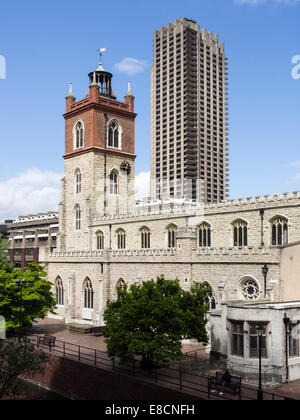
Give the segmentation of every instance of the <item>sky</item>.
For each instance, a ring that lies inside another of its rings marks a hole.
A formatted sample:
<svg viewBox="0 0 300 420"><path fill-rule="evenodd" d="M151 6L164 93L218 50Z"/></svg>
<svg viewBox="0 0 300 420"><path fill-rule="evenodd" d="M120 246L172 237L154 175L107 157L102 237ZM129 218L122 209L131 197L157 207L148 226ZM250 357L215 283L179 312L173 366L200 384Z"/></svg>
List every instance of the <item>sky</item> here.
<svg viewBox="0 0 300 420"><path fill-rule="evenodd" d="M152 63L153 31L181 17L192 18L203 28L218 34L224 45L229 61L230 145L230 198L237 198L300 190L300 95L300 24L300 0L184 0L134 0L106 2L69 0L57 1L17 0L0 4L0 139L1 143L0 164L0 221L40 211L56 210L60 199L60 179L63 173L64 123L65 98L69 83L73 82L73 92L77 99L84 97L88 89L88 73L98 65L97 49L104 46L107 50L103 58L103 67L113 73L113 89L121 101L127 91L127 80L131 81L132 91L136 97L135 109L138 114L136 122L136 198L149 195L148 185L150 161L150 67Z"/></svg>

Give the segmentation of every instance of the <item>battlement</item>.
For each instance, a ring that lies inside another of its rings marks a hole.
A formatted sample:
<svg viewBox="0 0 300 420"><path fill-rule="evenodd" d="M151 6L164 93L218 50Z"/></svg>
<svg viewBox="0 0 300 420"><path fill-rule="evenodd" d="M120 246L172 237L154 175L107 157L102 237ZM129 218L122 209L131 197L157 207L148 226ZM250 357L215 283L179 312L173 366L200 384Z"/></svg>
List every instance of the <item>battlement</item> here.
<svg viewBox="0 0 300 420"><path fill-rule="evenodd" d="M169 199L165 201L157 200L151 200L137 201L134 212L126 214L109 214L105 216L93 218L92 223L94 224L109 221L130 220L144 216L164 216L168 215L187 216L199 216L216 212L219 213L223 211L226 213L232 211L252 210L273 207L296 205L300 205L300 191L287 193L261 196L222 201L217 203L205 204L195 200L189 200L183 199L179 200L173 199Z"/></svg>

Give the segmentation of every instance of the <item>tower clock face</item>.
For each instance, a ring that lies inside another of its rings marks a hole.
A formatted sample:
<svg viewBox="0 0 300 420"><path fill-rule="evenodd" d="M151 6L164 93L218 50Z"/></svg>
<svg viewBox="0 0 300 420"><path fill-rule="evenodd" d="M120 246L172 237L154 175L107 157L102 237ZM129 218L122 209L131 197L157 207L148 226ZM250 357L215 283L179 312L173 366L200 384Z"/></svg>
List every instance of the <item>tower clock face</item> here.
<svg viewBox="0 0 300 420"><path fill-rule="evenodd" d="M127 174L129 174L131 169L131 167L129 163L127 162L122 162L120 167L121 171L127 172Z"/></svg>

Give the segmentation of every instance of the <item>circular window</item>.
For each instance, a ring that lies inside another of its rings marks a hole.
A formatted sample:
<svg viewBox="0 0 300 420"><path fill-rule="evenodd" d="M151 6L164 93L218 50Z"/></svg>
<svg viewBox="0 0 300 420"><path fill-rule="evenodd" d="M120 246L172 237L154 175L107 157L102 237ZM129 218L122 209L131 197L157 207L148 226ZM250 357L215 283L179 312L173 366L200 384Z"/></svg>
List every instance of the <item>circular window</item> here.
<svg viewBox="0 0 300 420"><path fill-rule="evenodd" d="M257 300L259 297L259 288L256 282L257 281L255 281L251 279L247 279L241 284L242 294L245 299L250 300Z"/></svg>

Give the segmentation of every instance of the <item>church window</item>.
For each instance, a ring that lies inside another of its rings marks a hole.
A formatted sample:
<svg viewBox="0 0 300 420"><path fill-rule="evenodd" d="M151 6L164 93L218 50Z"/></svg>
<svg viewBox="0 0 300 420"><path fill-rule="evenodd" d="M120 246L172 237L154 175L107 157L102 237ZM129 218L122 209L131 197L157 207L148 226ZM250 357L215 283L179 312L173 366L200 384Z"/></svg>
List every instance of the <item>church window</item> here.
<svg viewBox="0 0 300 420"><path fill-rule="evenodd" d="M55 290L56 294L56 301L57 305L62 306L64 305L64 292L63 283L60 277L58 277L56 281L56 286Z"/></svg>
<svg viewBox="0 0 300 420"><path fill-rule="evenodd" d="M78 169L77 169L75 174L76 180L76 192L77 194L81 193L81 178L82 180L81 171Z"/></svg>
<svg viewBox="0 0 300 420"><path fill-rule="evenodd" d="M151 233L149 229L150 228L144 227L140 230L141 234L141 248L144 249L149 249L151 244Z"/></svg>
<svg viewBox="0 0 300 420"><path fill-rule="evenodd" d="M247 222L246 222L242 220L238 220L233 223L233 240L234 246L242 247L243 246L247 246L248 244L248 229Z"/></svg>
<svg viewBox="0 0 300 420"><path fill-rule="evenodd" d="M173 225L172 225L167 228L167 232L168 248L175 248L177 245L177 239L176 234L177 226Z"/></svg>
<svg viewBox="0 0 300 420"><path fill-rule="evenodd" d="M75 126L74 134L75 140L75 149L82 148L84 144L84 129L83 125L81 121L78 121L76 125Z"/></svg>
<svg viewBox="0 0 300 420"><path fill-rule="evenodd" d="M108 126L108 147L119 148L121 148L121 137L122 131L120 126L117 121L113 120L115 121L110 122Z"/></svg>
<svg viewBox="0 0 300 420"><path fill-rule="evenodd" d="M287 245L288 243L288 222L286 218L282 217L279 216L272 219L271 225L272 227L272 245L274 246Z"/></svg>
<svg viewBox="0 0 300 420"><path fill-rule="evenodd" d="M118 173L116 170L112 170L110 174L110 194L114 195L118 195L119 193L119 187L118 183L119 179Z"/></svg>
<svg viewBox="0 0 300 420"><path fill-rule="evenodd" d="M85 283L84 290L84 308L91 309L93 309L94 305L94 293L92 285L92 283L88 278Z"/></svg>
<svg viewBox="0 0 300 420"><path fill-rule="evenodd" d="M241 282L240 287L242 295L244 299L250 301L254 301L258 299L260 294L259 286L255 280L251 278L246 278Z"/></svg>
<svg viewBox="0 0 300 420"><path fill-rule="evenodd" d="M96 244L97 250L103 250L104 248L104 237L103 232L99 231L96 234Z"/></svg>
<svg viewBox="0 0 300 420"><path fill-rule="evenodd" d="M198 228L198 243L199 247L210 247L211 245L211 229L210 225L206 223L202 223Z"/></svg>
<svg viewBox="0 0 300 420"><path fill-rule="evenodd" d="M81 210L79 205L78 204L75 208L75 228L77 231L81 230Z"/></svg>
<svg viewBox="0 0 300 420"><path fill-rule="evenodd" d="M125 249L126 247L126 233L123 229L119 229L117 232L117 245L118 249Z"/></svg>

